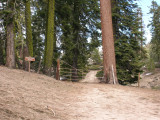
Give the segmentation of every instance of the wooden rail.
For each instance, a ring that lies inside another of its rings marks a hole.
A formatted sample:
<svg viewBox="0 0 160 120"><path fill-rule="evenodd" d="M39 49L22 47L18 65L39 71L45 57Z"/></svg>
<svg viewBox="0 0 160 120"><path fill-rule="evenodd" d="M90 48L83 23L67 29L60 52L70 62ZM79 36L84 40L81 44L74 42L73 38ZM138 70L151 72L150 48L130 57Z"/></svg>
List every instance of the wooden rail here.
<svg viewBox="0 0 160 120"><path fill-rule="evenodd" d="M71 81L74 80L78 81L84 79L87 73L88 72L82 72L85 70L81 69L78 69L74 70L76 69L66 68L60 68L60 75L62 78L66 78L66 79Z"/></svg>
<svg viewBox="0 0 160 120"><path fill-rule="evenodd" d="M64 79L64 80L77 81L84 79L86 75L86 74L89 72L84 69L77 69L65 62L66 61L60 60L62 61L58 60L57 61L57 72L56 76L57 80ZM61 67L61 63L65 64L69 67ZM102 79L103 81L103 77L97 77L98 79Z"/></svg>

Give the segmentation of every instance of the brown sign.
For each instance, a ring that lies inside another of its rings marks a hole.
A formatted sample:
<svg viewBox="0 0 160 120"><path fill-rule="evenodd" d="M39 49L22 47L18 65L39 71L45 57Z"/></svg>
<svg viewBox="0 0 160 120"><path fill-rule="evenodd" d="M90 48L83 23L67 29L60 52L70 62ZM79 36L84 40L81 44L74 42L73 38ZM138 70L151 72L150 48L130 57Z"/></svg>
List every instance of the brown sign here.
<svg viewBox="0 0 160 120"><path fill-rule="evenodd" d="M35 61L35 58L33 57L25 57L25 61Z"/></svg>

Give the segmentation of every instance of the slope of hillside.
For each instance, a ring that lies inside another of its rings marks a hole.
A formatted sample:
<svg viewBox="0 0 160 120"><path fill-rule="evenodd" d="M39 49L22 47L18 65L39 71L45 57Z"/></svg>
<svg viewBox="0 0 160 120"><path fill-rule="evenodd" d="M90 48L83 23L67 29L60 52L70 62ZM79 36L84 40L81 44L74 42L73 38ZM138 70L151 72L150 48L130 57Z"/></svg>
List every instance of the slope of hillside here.
<svg viewBox="0 0 160 120"><path fill-rule="evenodd" d="M142 78L140 81L140 87L148 88L159 89L160 91L160 69L158 68L156 68L155 71L151 72L146 72L141 75L141 79Z"/></svg>
<svg viewBox="0 0 160 120"><path fill-rule="evenodd" d="M117 86L102 84L93 84L77 83L65 82L57 81L52 78L43 75L32 73L25 72L25 71L9 69L5 67L0 66L0 120L136 120L159 120L160 116L160 91L156 91L147 89L141 89L130 87Z"/></svg>

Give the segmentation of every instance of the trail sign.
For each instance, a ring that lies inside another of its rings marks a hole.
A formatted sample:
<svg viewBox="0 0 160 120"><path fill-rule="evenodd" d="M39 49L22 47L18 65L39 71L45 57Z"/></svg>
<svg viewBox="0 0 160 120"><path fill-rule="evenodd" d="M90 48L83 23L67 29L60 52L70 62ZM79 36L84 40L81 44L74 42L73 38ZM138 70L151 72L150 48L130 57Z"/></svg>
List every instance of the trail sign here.
<svg viewBox="0 0 160 120"><path fill-rule="evenodd" d="M30 73L30 63L31 61L35 61L35 58L33 57L25 57L25 61L28 61L29 63L28 70Z"/></svg>
<svg viewBox="0 0 160 120"><path fill-rule="evenodd" d="M25 57L25 61L35 61L35 58L33 57Z"/></svg>

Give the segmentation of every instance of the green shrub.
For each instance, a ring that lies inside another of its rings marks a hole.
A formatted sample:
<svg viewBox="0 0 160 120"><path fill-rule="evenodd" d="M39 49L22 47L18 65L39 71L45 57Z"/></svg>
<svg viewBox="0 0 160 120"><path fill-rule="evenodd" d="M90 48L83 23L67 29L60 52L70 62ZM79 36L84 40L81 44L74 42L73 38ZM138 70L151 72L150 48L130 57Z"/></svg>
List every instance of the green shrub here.
<svg viewBox="0 0 160 120"><path fill-rule="evenodd" d="M147 69L150 71L153 71L155 68L154 60L150 58L148 61L147 65Z"/></svg>
<svg viewBox="0 0 160 120"><path fill-rule="evenodd" d="M88 69L93 70L100 70L101 68L101 66L99 65L92 65L88 67Z"/></svg>
<svg viewBox="0 0 160 120"><path fill-rule="evenodd" d="M96 75L96 77L103 77L104 72L103 71L103 70L99 71L98 71Z"/></svg>

